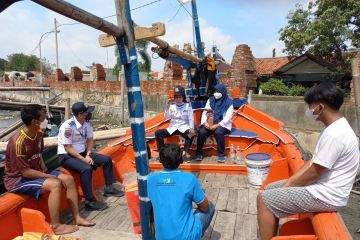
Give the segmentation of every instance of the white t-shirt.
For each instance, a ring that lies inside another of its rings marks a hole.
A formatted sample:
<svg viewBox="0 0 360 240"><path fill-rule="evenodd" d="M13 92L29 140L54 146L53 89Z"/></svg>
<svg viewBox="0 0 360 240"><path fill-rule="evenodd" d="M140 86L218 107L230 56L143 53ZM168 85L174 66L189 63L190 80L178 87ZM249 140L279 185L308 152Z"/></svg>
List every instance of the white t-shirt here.
<svg viewBox="0 0 360 240"><path fill-rule="evenodd" d="M58 154L65 154L67 153L64 147L64 144L71 144L73 149L78 153L82 153L86 150L87 140L88 139L93 137L93 130L89 122L86 122L82 125L77 121L75 117L73 117L63 123L60 127L58 137Z"/></svg>
<svg viewBox="0 0 360 240"><path fill-rule="evenodd" d="M346 205L356 176L359 165L359 146L357 138L351 127L345 118L340 118L321 131L315 150L313 159L315 163L328 169L315 183L306 187L306 188L314 197L334 206L342 207Z"/></svg>

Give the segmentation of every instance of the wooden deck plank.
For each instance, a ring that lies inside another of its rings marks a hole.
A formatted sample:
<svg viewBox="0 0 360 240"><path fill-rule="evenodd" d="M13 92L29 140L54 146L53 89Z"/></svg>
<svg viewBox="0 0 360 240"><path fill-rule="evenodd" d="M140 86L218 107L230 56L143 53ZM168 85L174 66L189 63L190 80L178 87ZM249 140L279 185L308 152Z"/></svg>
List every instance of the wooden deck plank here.
<svg viewBox="0 0 360 240"><path fill-rule="evenodd" d="M249 209L249 194L248 189L239 189L238 192L237 213L248 213Z"/></svg>
<svg viewBox="0 0 360 240"><path fill-rule="evenodd" d="M221 188L219 192L217 203L216 202L215 209L218 210L226 210L227 206L228 199L229 195L229 189L225 188Z"/></svg>
<svg viewBox="0 0 360 240"><path fill-rule="evenodd" d="M203 188L212 187L213 183L215 180L215 178L216 174L208 173L205 176L204 181L203 179L202 186Z"/></svg>
<svg viewBox="0 0 360 240"><path fill-rule="evenodd" d="M242 175L236 175L228 174L230 175L226 175L226 179L224 185L224 187L235 188L239 188L240 184L240 176Z"/></svg>
<svg viewBox="0 0 360 240"><path fill-rule="evenodd" d="M212 186L215 187L224 187L224 185L226 178L226 174L217 174L219 173L215 174L215 178L214 178Z"/></svg>
<svg viewBox="0 0 360 240"><path fill-rule="evenodd" d="M239 175L239 188L248 188L247 176L243 175Z"/></svg>
<svg viewBox="0 0 360 240"><path fill-rule="evenodd" d="M215 207L217 203L220 190L219 188L215 188L209 187L205 189L204 188L205 195L209 201L211 201L214 205Z"/></svg>
<svg viewBox="0 0 360 240"><path fill-rule="evenodd" d="M258 234L257 219L256 215L248 214L238 214L237 217L236 221L234 239L239 240L253 240L258 239Z"/></svg>
<svg viewBox="0 0 360 240"><path fill-rule="evenodd" d="M255 189L249 188L249 213L252 214L257 214L257 201L258 189Z"/></svg>
<svg viewBox="0 0 360 240"><path fill-rule="evenodd" d="M117 229L119 225L121 225L123 221L131 221L130 218L127 206L123 206L119 205L114 208L114 217L106 222L103 222L107 224L104 227L104 229L111 230L115 230ZM132 231L128 231L126 232L130 232Z"/></svg>
<svg viewBox="0 0 360 240"><path fill-rule="evenodd" d="M65 236L70 237L76 237L80 239L93 240L111 240L115 239L128 240L140 240L141 236L139 235L127 232L115 231L106 230L102 229L96 229L92 228L80 227L80 230L74 233L63 235Z"/></svg>
<svg viewBox="0 0 360 240"><path fill-rule="evenodd" d="M202 172L200 173L199 174L197 177L198 180L199 182L201 186L206 175L207 174Z"/></svg>
<svg viewBox="0 0 360 240"><path fill-rule="evenodd" d="M213 240L217 239L226 240L233 240L234 234L234 230L236 222L236 213L228 212L218 211L212 234L210 239Z"/></svg>
<svg viewBox="0 0 360 240"><path fill-rule="evenodd" d="M236 214L238 207L238 191L240 190L236 189L229 189L229 194L227 204L226 210L231 212L235 212Z"/></svg>

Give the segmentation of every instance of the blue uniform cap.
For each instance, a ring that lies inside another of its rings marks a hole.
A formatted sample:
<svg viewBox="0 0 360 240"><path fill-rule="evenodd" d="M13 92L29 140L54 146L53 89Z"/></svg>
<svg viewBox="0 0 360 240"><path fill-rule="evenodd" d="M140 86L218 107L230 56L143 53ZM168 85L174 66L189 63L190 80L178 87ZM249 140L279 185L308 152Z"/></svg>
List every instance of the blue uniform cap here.
<svg viewBox="0 0 360 240"><path fill-rule="evenodd" d="M75 116L76 116L80 113L83 112L87 112L89 113L93 112L95 107L93 106L87 106L83 103L85 102L77 102L72 105L72 111Z"/></svg>

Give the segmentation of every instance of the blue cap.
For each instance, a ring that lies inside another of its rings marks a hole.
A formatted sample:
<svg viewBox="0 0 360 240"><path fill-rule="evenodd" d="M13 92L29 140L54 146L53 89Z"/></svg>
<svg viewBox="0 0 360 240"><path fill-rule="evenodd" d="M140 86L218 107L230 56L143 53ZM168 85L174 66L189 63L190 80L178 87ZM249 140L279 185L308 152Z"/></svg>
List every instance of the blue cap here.
<svg viewBox="0 0 360 240"><path fill-rule="evenodd" d="M93 112L95 107L93 106L87 106L83 103L85 102L77 102L72 105L72 111L74 115L75 116L76 116L80 113L82 112L86 112L90 113Z"/></svg>

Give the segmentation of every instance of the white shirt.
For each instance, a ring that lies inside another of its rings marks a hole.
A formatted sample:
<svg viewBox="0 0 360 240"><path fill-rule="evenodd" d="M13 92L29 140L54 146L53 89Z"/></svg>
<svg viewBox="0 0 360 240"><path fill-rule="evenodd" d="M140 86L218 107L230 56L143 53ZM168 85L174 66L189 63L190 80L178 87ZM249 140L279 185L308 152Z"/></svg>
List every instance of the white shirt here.
<svg viewBox="0 0 360 240"><path fill-rule="evenodd" d="M328 169L315 183L306 187L307 190L315 197L331 205L340 207L347 205L348 198L354 182L359 164L359 145L355 134L345 117L337 120L323 130L320 134L315 150L313 159L314 163L318 164Z"/></svg>
<svg viewBox="0 0 360 240"><path fill-rule="evenodd" d="M89 122L86 122L82 125L77 121L75 117L73 117L61 124L58 136L58 154L65 154L67 153L64 147L64 144L71 144L73 149L78 153L84 152L86 149L86 140L93 137L93 130Z"/></svg>
<svg viewBox="0 0 360 240"><path fill-rule="evenodd" d="M219 122L220 126L226 128L231 131L232 127L233 106L234 105L230 105L230 106L227 110L223 115L223 119ZM213 109L210 106L210 100L208 100L205 107L203 112L202 111L201 121L201 125L202 125L206 122L207 118L207 111L205 111L205 110L209 110Z"/></svg>
<svg viewBox="0 0 360 240"><path fill-rule="evenodd" d="M170 122L169 126L166 130L171 134L177 130L178 130L183 133L187 130L195 127L194 126L193 110L190 103L185 103L180 107L175 104L170 105L169 109L164 112L165 119L171 119Z"/></svg>

